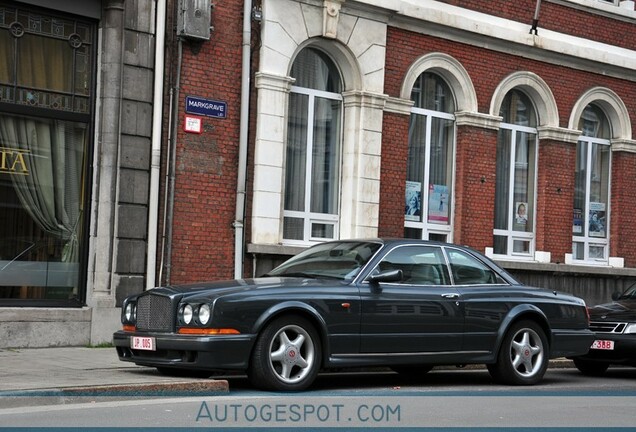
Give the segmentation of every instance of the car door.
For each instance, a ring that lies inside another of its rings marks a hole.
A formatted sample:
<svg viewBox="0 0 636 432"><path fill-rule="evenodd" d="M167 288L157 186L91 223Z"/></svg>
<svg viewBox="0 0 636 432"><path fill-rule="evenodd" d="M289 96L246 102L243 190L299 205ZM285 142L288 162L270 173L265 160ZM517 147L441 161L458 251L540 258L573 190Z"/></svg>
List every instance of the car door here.
<svg viewBox="0 0 636 432"><path fill-rule="evenodd" d="M400 274L399 278L370 281L368 277L361 285L361 353L413 353L458 351L462 345L463 319L458 291L452 286L445 258L441 247L425 245L401 245L395 247L383 257L369 275L391 275Z"/></svg>
<svg viewBox="0 0 636 432"><path fill-rule="evenodd" d="M502 322L514 305L526 295L521 288L514 288L485 262L467 251L457 248L447 247L446 251L454 283L461 297L464 316L464 335L462 351L493 351Z"/></svg>

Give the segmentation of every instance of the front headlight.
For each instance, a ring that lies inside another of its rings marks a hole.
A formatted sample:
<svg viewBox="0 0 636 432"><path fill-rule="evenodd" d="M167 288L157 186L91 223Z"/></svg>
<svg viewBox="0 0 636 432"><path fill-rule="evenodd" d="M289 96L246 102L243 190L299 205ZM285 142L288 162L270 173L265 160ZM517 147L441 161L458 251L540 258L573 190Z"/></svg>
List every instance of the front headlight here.
<svg viewBox="0 0 636 432"><path fill-rule="evenodd" d="M187 304L183 307L182 314L182 319L184 323L184 324L188 325L192 322L193 314L193 309L191 305Z"/></svg>
<svg viewBox="0 0 636 432"><path fill-rule="evenodd" d="M206 325L209 321L211 316L211 312L210 307L208 304L204 304L199 307L198 312L198 320L201 325Z"/></svg>
<svg viewBox="0 0 636 432"><path fill-rule="evenodd" d="M625 334L636 334L636 323L631 323L633 324L628 324L624 331Z"/></svg>
<svg viewBox="0 0 636 432"><path fill-rule="evenodd" d="M125 310L125 315L124 315L126 322L127 322L131 323L135 321L136 317L136 304L131 302L126 305Z"/></svg>

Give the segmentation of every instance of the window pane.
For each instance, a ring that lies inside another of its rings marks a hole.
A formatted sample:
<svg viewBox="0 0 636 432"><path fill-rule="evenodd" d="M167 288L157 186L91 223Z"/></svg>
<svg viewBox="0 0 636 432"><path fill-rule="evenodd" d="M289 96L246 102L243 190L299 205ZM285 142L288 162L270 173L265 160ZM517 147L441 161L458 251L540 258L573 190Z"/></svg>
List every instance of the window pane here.
<svg viewBox="0 0 636 432"><path fill-rule="evenodd" d="M422 230L420 229L412 228L408 228L408 227L404 229L404 236L405 238L414 239L422 239Z"/></svg>
<svg viewBox="0 0 636 432"><path fill-rule="evenodd" d="M494 238L494 243L493 250L494 254L496 254L507 255L508 253L507 241L507 237L503 236L499 236L495 235Z"/></svg>
<svg viewBox="0 0 636 432"><path fill-rule="evenodd" d="M312 161L312 180L311 213L337 214L338 206L340 147L340 102L321 98L315 98L314 139Z"/></svg>
<svg viewBox="0 0 636 432"><path fill-rule="evenodd" d="M311 230L311 238L328 239L333 239L335 234L334 229L334 225L332 224L316 223L312 223Z"/></svg>
<svg viewBox="0 0 636 432"><path fill-rule="evenodd" d="M459 250L447 250L455 284L461 285L495 283L498 279L497 275L489 268L484 264L473 257Z"/></svg>
<svg viewBox="0 0 636 432"><path fill-rule="evenodd" d="M305 193L306 160L307 156L307 122L308 104L309 96L292 93L290 96L290 104L288 126L288 132L286 155L285 197L284 210L304 211Z"/></svg>
<svg viewBox="0 0 636 432"><path fill-rule="evenodd" d="M522 132L517 132L517 138L515 147L514 190L514 207L513 229L517 231L532 232L533 226L534 185L535 181L534 175L535 171L535 135Z"/></svg>
<svg viewBox="0 0 636 432"><path fill-rule="evenodd" d="M303 240L304 236L304 219L300 218L284 217L283 236L285 239L296 240Z"/></svg>
<svg viewBox="0 0 636 432"><path fill-rule="evenodd" d="M588 144L583 141L579 141L577 145L577 150L575 168L574 210L573 234L576 236L585 236L587 232L583 229L587 224L586 194L587 186L587 150Z"/></svg>
<svg viewBox="0 0 636 432"><path fill-rule="evenodd" d="M446 119L432 118L432 130L430 154L429 183L428 210L428 222L433 223L446 224L450 224L450 212L452 171L452 144L454 137L454 121Z"/></svg>
<svg viewBox="0 0 636 432"><path fill-rule="evenodd" d="M415 107L448 113L454 113L455 109L454 99L450 88L443 79L439 75L432 73L423 73L418 78L412 91L412 98L415 102Z"/></svg>
<svg viewBox="0 0 636 432"><path fill-rule="evenodd" d="M3 162L0 168L0 298L41 299L73 299L79 297L79 262L82 255L85 199L84 177L88 128L85 124L7 115L3 113L0 117L0 148Z"/></svg>
<svg viewBox="0 0 636 432"><path fill-rule="evenodd" d="M512 131L507 129L500 129L497 144L496 178L495 195L495 229L508 229L508 218L510 206L509 200L510 186L510 161L512 137Z"/></svg>
<svg viewBox="0 0 636 432"><path fill-rule="evenodd" d="M341 92L341 88L339 74L334 64L327 55L315 49L307 48L300 52L294 61L291 71L291 76L296 79L295 85L299 87L303 87L335 93Z"/></svg>

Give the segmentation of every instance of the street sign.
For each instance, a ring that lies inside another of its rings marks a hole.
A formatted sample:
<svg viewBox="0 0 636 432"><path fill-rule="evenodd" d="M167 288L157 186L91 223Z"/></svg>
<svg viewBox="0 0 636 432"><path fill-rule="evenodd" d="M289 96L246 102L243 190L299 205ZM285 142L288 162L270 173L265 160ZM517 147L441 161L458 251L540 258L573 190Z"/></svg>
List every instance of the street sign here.
<svg viewBox="0 0 636 432"><path fill-rule="evenodd" d="M212 100L190 96L186 96L185 109L186 113L194 114L216 118L226 118L227 112L227 103L222 101Z"/></svg>

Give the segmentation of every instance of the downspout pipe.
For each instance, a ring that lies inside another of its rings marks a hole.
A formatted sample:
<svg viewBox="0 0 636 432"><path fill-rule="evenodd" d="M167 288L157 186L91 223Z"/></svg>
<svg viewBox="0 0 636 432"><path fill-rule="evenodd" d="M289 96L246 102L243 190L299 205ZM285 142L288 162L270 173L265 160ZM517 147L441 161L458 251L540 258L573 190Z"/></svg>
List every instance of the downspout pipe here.
<svg viewBox="0 0 636 432"><path fill-rule="evenodd" d="M156 0L156 26L155 49L152 129L150 172L150 183L148 213L148 220L146 282L145 289L152 289L156 284L156 266L158 235L159 183L160 179L161 143L162 132L163 92L165 53L164 49L165 41L166 17L166 0Z"/></svg>
<svg viewBox="0 0 636 432"><path fill-rule="evenodd" d="M530 34L535 33L533 34L538 35L538 27L540 8L541 4L541 0L537 0L532 25L530 32Z"/></svg>
<svg viewBox="0 0 636 432"><path fill-rule="evenodd" d="M244 237L245 213L246 191L247 157L248 144L249 114L250 85L251 29L251 22L252 0L244 0L242 47L241 99L240 119L239 152L237 182L237 191L235 217L233 225L235 232L235 245L234 274L234 279L241 279L243 275Z"/></svg>

